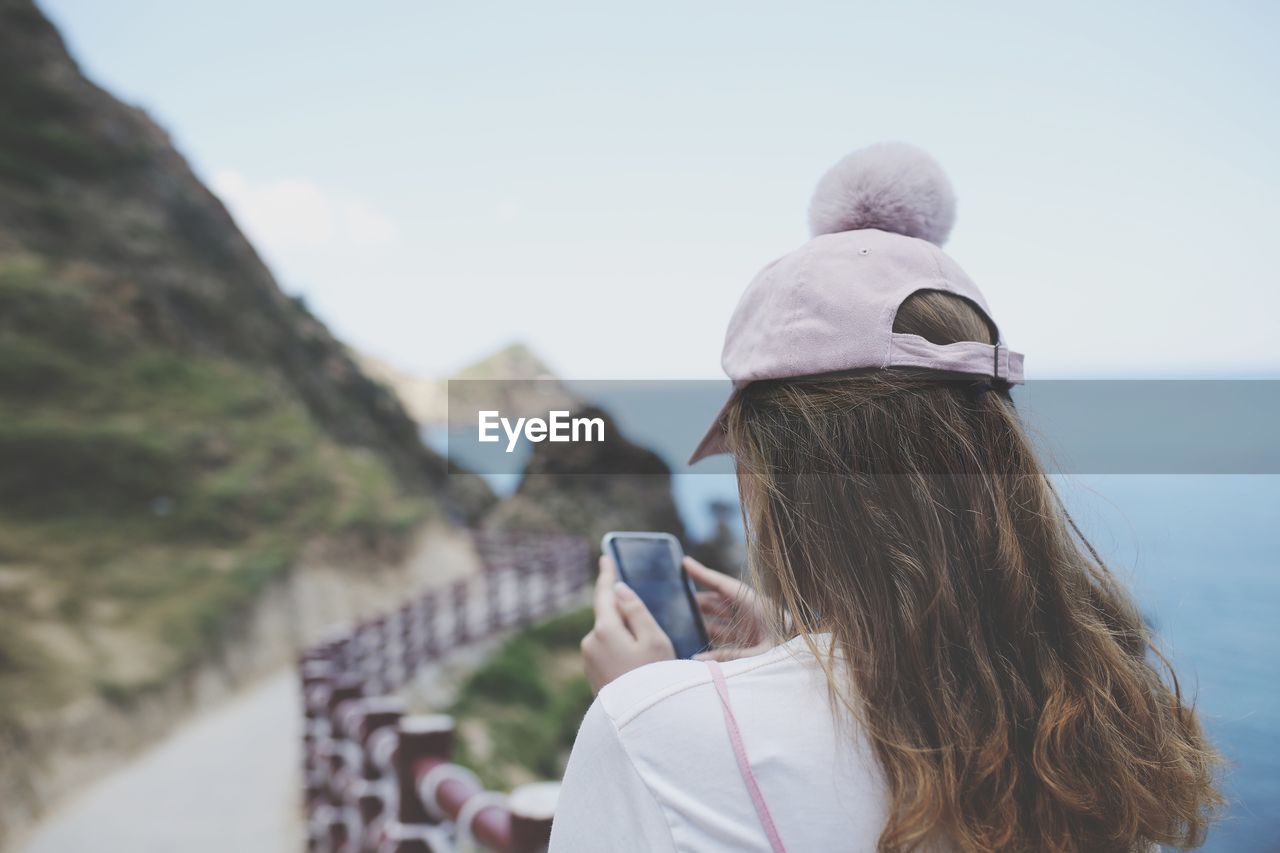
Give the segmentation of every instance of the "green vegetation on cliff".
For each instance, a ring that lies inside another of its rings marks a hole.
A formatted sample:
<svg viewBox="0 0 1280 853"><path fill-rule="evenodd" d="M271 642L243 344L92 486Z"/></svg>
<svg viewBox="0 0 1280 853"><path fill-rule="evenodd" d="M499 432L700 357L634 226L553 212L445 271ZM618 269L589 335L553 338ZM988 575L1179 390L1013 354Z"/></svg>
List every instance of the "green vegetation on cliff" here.
<svg viewBox="0 0 1280 853"><path fill-rule="evenodd" d="M447 491L444 461L421 445L417 429L390 392L364 375L321 323L279 287L218 200L199 182L160 127L84 79L52 26L29 0L0 0L0 756L35 725L48 726L59 709L94 701L126 705L207 660L264 587L290 570L304 543L323 535L392 544L430 513L443 510L468 518L486 504L486 490L472 479L464 491Z"/></svg>
<svg viewBox="0 0 1280 853"><path fill-rule="evenodd" d="M166 680L216 642L228 614L253 601L263 586L288 568L301 543L320 533L374 538L406 531L428 511L428 497L404 491L373 449L344 445L331 438L278 378L228 358L186 356L171 349L119 338L109 325L94 320L92 287L75 268L58 267L33 256L0 256L0 423L0 596L0 707L12 713L42 710L70 699L87 683L117 703Z"/></svg>

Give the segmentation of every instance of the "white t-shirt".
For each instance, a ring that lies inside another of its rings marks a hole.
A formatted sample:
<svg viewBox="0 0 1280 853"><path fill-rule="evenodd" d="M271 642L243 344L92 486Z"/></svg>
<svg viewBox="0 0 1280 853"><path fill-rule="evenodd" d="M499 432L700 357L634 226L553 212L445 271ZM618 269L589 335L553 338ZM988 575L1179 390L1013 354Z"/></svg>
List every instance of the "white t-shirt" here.
<svg viewBox="0 0 1280 853"><path fill-rule="evenodd" d="M567 766L554 819L551 853L586 851L765 851L771 850L735 760L720 702L705 663L680 660L646 665L606 685L585 716ZM788 853L811 851L874 851L887 814L887 791L882 773L863 731L843 712L837 731L824 673L799 637L759 655L721 664L750 764Z"/></svg>

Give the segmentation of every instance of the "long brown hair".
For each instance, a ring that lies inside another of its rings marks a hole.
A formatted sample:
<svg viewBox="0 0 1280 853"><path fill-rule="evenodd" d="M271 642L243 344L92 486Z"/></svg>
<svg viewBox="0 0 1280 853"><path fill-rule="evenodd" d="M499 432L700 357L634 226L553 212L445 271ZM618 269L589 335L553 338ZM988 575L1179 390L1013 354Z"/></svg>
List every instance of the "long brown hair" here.
<svg viewBox="0 0 1280 853"><path fill-rule="evenodd" d="M778 625L804 636L825 667L836 703L850 710L870 734L890 791L890 812L878 845L881 851L910 851L942 840L964 851L1139 851L1156 842L1190 847L1202 843L1210 817L1221 801L1212 781L1218 759L1132 601L1074 525L1032 450L1006 388L914 370L891 369L748 385L728 417L756 581L777 607ZM973 305L947 294L921 291L900 308L894 329L944 344L964 340L994 341L994 331ZM825 651L811 636L826 631L833 637Z"/></svg>

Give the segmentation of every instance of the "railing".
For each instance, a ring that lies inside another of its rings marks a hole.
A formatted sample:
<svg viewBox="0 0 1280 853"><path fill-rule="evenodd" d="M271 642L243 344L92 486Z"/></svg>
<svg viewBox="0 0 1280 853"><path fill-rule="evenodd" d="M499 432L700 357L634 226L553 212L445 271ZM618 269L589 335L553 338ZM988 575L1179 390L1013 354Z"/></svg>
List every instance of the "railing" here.
<svg viewBox="0 0 1280 853"><path fill-rule="evenodd" d="M306 718L304 729L304 775L308 849L314 853L445 853L478 847L504 853L532 853L546 848L558 786L556 782L520 786L508 796L487 791L472 771L451 762L455 721L445 714L411 715L397 690L447 653L577 603L588 580L588 548L583 540L562 536L478 532L474 538L485 567L484 573L429 592L395 610L366 621L301 653L299 663Z"/></svg>

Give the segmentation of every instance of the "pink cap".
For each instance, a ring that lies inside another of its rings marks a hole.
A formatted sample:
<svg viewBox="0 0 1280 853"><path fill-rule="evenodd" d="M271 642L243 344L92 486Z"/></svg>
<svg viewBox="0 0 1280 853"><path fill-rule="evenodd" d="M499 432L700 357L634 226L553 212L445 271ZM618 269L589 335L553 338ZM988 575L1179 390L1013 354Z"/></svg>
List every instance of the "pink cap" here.
<svg viewBox="0 0 1280 853"><path fill-rule="evenodd" d="M735 389L689 460L691 464L707 456L725 452L724 416L739 391L755 380L818 375L860 368L921 367L1018 383L1023 382L1023 356L1000 343L962 342L939 346L919 336L893 332L896 312L905 299L919 291L945 291L969 300L995 325L982 293L962 269L940 249L954 221L955 200L949 182L935 161L919 149L900 143L883 143L853 152L828 171L818 184L809 213L814 239L765 267L748 286L730 320L722 355L722 366Z"/></svg>

